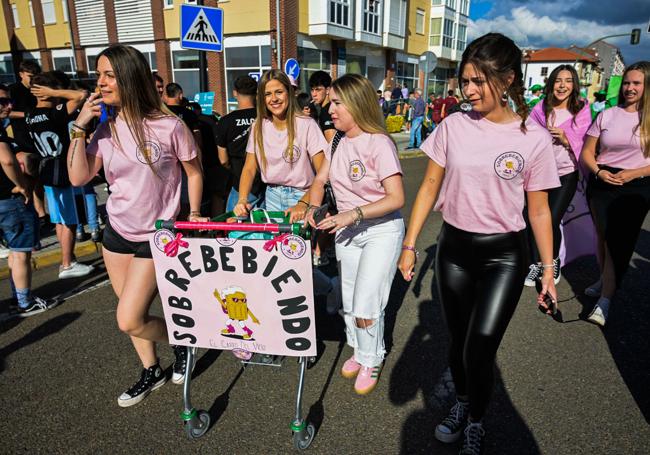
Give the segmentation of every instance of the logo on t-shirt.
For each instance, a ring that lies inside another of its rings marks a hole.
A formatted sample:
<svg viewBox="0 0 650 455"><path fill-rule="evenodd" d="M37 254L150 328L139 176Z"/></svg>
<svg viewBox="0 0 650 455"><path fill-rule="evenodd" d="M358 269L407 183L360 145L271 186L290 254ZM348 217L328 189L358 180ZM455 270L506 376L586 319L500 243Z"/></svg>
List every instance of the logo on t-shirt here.
<svg viewBox="0 0 650 455"><path fill-rule="evenodd" d="M144 164L155 163L160 159L161 153L161 149L159 145L153 142L145 141L142 146L138 147L136 154L137 160ZM147 160L148 157L149 163Z"/></svg>
<svg viewBox="0 0 650 455"><path fill-rule="evenodd" d="M498 176L507 180L511 180L521 173L524 167L524 158L519 153L511 151L512 152L505 152L498 156L494 163L494 169Z"/></svg>
<svg viewBox="0 0 650 455"><path fill-rule="evenodd" d="M282 243L280 248L282 252L287 258L292 259L298 259L302 257L305 253L307 248L305 241L301 237L293 235L289 235Z"/></svg>
<svg viewBox="0 0 650 455"><path fill-rule="evenodd" d="M301 155L301 151L299 147L297 145L293 145L293 150L291 153L287 148L283 153L283 157L286 162L292 164L296 163L299 159Z"/></svg>
<svg viewBox="0 0 650 455"><path fill-rule="evenodd" d="M366 174L366 168L360 160L354 160L350 162L348 173L349 171L349 176L352 181L358 181L362 179Z"/></svg>

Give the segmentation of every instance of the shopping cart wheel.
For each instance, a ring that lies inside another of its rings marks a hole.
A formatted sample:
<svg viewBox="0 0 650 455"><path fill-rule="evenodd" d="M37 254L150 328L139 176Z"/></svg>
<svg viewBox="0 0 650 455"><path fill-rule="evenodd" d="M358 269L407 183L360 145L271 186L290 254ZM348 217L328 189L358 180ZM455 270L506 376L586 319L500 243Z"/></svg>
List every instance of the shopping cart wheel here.
<svg viewBox="0 0 650 455"><path fill-rule="evenodd" d="M185 428L188 438L192 440L197 439L204 435L209 428L210 420L210 415L205 411L198 411L196 419L188 420L185 424Z"/></svg>
<svg viewBox="0 0 650 455"><path fill-rule="evenodd" d="M306 450L311 444L313 440L315 433L315 427L310 422L302 431L294 432L293 439L294 447L299 450Z"/></svg>

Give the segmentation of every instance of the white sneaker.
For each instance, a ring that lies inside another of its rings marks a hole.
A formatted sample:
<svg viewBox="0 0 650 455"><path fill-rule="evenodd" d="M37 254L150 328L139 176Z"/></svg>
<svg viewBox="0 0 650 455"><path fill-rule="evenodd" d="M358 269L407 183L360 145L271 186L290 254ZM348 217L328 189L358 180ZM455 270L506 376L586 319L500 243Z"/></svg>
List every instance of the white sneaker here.
<svg viewBox="0 0 650 455"><path fill-rule="evenodd" d="M602 279L599 279L598 281L585 288L584 293L586 296L593 297L595 298L600 297L602 290Z"/></svg>
<svg viewBox="0 0 650 455"><path fill-rule="evenodd" d="M543 269L540 263L535 264L531 264L529 267L529 272L525 279L524 285L528 287L535 287L536 281L542 275Z"/></svg>
<svg viewBox="0 0 650 455"><path fill-rule="evenodd" d="M605 326L610 302L608 298L601 297L587 318L588 321L600 326L603 327Z"/></svg>
<svg viewBox="0 0 650 455"><path fill-rule="evenodd" d="M73 278L85 276L91 273L94 269L94 267L90 265L86 265L75 261L71 263L71 265L67 267L60 266L59 271L59 279Z"/></svg>

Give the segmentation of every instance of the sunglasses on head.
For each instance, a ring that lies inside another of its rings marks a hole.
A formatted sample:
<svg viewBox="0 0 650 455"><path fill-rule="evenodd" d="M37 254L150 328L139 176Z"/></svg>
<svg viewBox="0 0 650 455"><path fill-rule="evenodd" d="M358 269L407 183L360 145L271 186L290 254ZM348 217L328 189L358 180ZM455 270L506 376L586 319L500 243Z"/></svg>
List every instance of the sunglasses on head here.
<svg viewBox="0 0 650 455"><path fill-rule="evenodd" d="M5 106L14 103L12 99L7 97L0 97L0 105Z"/></svg>

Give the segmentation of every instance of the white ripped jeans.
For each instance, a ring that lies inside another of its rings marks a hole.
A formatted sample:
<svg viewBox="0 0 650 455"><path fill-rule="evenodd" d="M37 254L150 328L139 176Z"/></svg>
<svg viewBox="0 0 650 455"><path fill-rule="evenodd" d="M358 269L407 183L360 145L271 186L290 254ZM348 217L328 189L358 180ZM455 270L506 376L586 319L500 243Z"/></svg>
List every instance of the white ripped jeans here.
<svg viewBox="0 0 650 455"><path fill-rule="evenodd" d="M336 253L339 261L344 317L346 328L347 344L354 348L354 359L365 367L374 367L381 364L385 355L384 336L384 313L397 265L405 230L403 220L398 213L379 219L364 220L358 227L349 226L336 234ZM373 324L365 328L357 327L356 318L374 320Z"/></svg>

